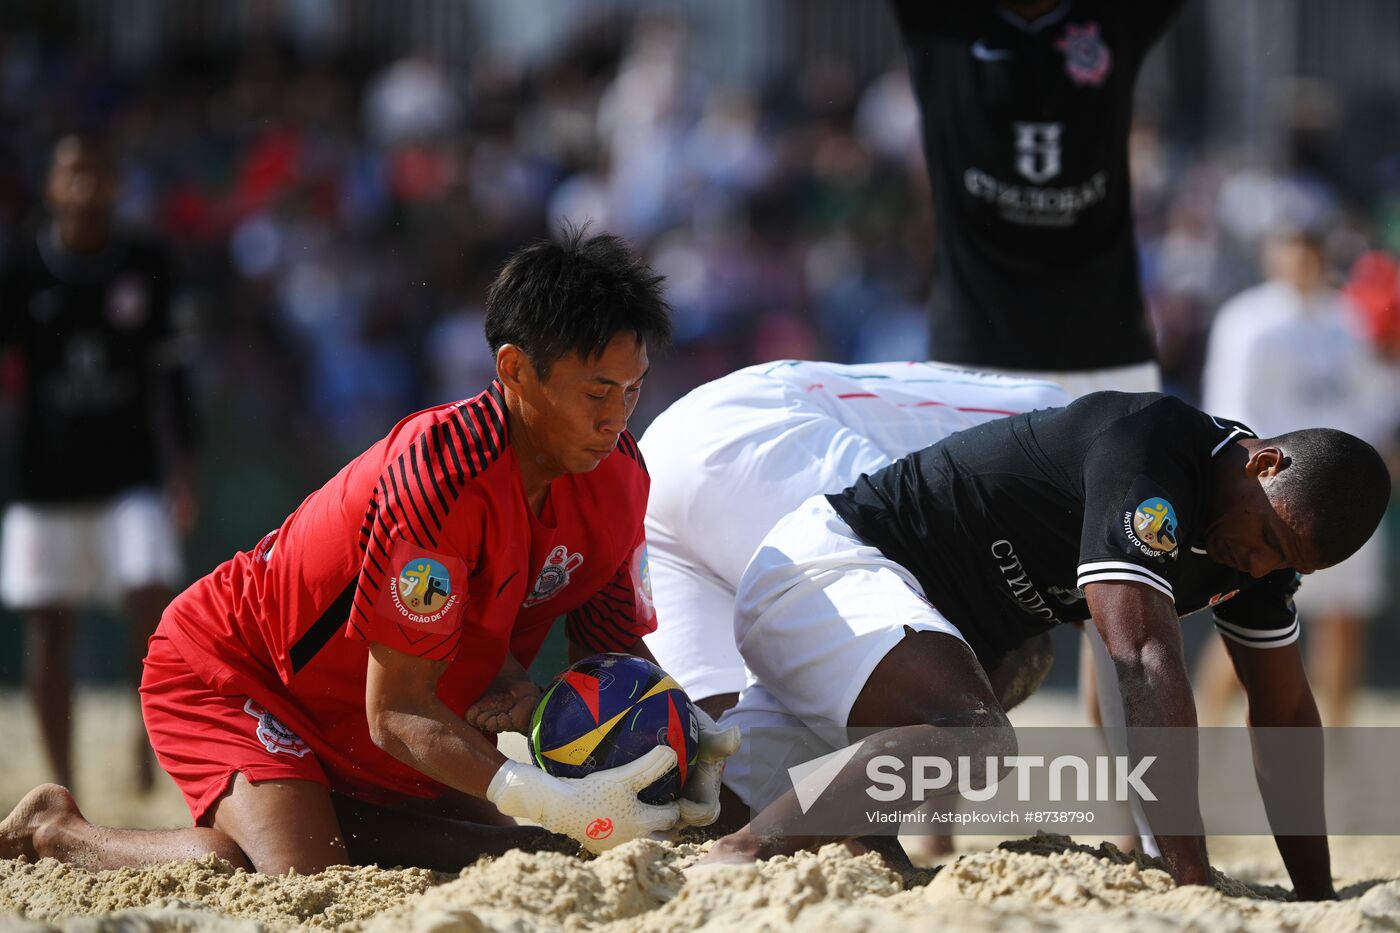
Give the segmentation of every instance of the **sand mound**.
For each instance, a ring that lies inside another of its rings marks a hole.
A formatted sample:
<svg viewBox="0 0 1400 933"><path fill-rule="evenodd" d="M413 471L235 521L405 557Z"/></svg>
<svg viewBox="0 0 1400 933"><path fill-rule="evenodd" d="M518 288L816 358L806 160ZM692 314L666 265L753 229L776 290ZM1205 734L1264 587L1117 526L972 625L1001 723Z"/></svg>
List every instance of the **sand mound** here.
<svg viewBox="0 0 1400 933"><path fill-rule="evenodd" d="M680 871L700 856L704 847L637 840L591 861L559 855L513 853L491 863L467 869L456 879L367 923L364 933L387 933L398 930L508 930L530 933L549 931L648 931L774 929L807 922L807 910L822 905L843 907L868 898L884 899L902 890L899 879L872 855L853 858L837 846L753 866L722 867L687 881Z"/></svg>
<svg viewBox="0 0 1400 933"><path fill-rule="evenodd" d="M31 864L21 860L0 862L0 912L53 922L75 917L108 914L138 908L162 908L155 926L131 925L122 929L194 930L223 929L206 925L221 915L259 922L268 930L328 930L376 915L450 877L419 869L392 870L340 867L312 876L271 877L232 869L225 863L211 856L199 860L175 863L151 869L90 872L47 859ZM64 929L82 929L82 925L64 923Z"/></svg>
<svg viewBox="0 0 1400 933"><path fill-rule="evenodd" d="M650 912L676 897L685 883L679 869L699 856L695 846L676 846L640 839L592 860L555 853L513 853L464 869L458 878L379 916L362 927L368 933L437 929L588 930Z"/></svg>

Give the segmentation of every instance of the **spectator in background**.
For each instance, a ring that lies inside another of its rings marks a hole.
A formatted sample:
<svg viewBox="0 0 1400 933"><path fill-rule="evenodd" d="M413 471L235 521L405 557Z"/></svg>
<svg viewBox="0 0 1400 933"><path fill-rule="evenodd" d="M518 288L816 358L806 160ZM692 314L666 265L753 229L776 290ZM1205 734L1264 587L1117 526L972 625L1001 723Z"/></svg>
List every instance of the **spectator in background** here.
<svg viewBox="0 0 1400 933"><path fill-rule="evenodd" d="M1234 297L1219 312L1210 335L1203 380L1204 408L1217 416L1243 421L1263 437L1309 426L1325 426L1355 434L1384 450L1400 421L1400 382L1363 336L1356 315L1329 281L1321 238L1311 233L1292 231L1277 234L1266 243L1264 257L1266 280ZM1361 666L1367 620L1382 608L1386 594L1387 549L1383 527L1345 563L1307 576L1295 599L1301 618L1309 624L1309 675L1318 690L1325 725L1346 726ZM1201 723L1221 724L1237 685L1222 643L1214 639L1199 662L1197 682Z"/></svg>
<svg viewBox="0 0 1400 933"><path fill-rule="evenodd" d="M0 545L0 597L28 618L27 679L49 763L57 781L72 782L70 661L75 607L119 597L129 617L129 674L136 682L145 648L181 574L177 527L188 528L194 516L189 483L195 428L186 370L179 359L171 307L172 279L169 259L162 243L115 229L111 215L118 185L107 153L97 139L70 134L54 146L45 192L50 216L31 237L18 237L0 275L0 343L19 358L20 412L14 499L5 510ZM136 779L141 791L151 788L154 764L144 728L136 736Z"/></svg>

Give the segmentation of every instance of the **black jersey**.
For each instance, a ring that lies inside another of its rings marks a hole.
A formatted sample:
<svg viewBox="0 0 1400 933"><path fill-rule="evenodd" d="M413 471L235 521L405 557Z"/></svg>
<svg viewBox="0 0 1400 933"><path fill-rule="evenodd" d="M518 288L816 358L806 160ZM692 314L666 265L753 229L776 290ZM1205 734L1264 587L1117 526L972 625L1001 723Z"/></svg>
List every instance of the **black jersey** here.
<svg viewBox="0 0 1400 933"><path fill-rule="evenodd" d="M1032 370L1100 369L1149 361L1154 353L1138 279L1129 190L1128 145L1134 85L1141 62L1182 0L1069 0L1028 24L991 0L960 2L893 0L906 47L912 85L920 106L937 230L936 279L931 311L930 356L938 361Z"/></svg>
<svg viewBox="0 0 1400 933"><path fill-rule="evenodd" d="M1213 459L1235 439L1254 435L1242 425L1209 416L1168 395L1102 392L1090 394L1064 408L1040 410L966 429L860 480L828 500L858 536L915 574L932 604L958 627L989 671L1009 649L1059 623L1083 621L1090 617L1082 588L1092 582L1125 581L1145 584L1171 597L1180 616L1211 604L1222 635L1250 645L1275 646L1291 643L1299 633L1291 598L1299 577L1288 569L1258 579L1209 559L1201 542L1213 496Z"/></svg>
<svg viewBox="0 0 1400 933"><path fill-rule="evenodd" d="M19 354L21 402L14 498L21 501L74 502L101 499L129 488L158 482L162 475L157 426L161 405L166 407L178 441L188 444L193 421L184 389L168 391L184 373L172 354L171 280L169 255L157 242L138 237L113 235L103 250L85 255L65 250L51 227L45 225L9 257L0 271L0 348Z"/></svg>

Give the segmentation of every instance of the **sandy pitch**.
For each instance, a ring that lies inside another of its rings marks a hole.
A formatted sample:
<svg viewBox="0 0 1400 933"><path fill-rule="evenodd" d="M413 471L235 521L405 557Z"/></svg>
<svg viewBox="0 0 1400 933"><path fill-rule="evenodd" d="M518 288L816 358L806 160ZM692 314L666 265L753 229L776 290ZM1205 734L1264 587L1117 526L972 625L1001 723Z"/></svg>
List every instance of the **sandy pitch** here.
<svg viewBox="0 0 1400 933"><path fill-rule="evenodd" d="M830 930L907 932L913 925L966 930L1140 930L1271 931L1281 929L1317 931L1393 930L1400 926L1400 881L1366 881L1349 885L1338 904L1301 904L1282 901L1283 891L1222 876L1219 890L1174 888L1165 872L1128 861L1107 848L1092 854L1060 837L1039 837L1001 849L965 855L938 873L928 886L907 891L873 854L854 858L837 848L751 866L721 868L687 882L679 872L699 855L699 847L639 840L591 861L552 853L516 853L468 868L455 878L419 870L333 869L317 876L272 878L235 871L211 858L143 871L83 872L51 861L0 863L1 930L350 930L374 933L445 931L679 931Z"/></svg>
<svg viewBox="0 0 1400 933"><path fill-rule="evenodd" d="M212 858L151 869L90 873L53 862L0 861L0 930L246 931L343 930L370 933L449 931L705 931L828 930L909 932L916 929L999 930L1302 931L1400 930L1400 840L1384 837L1337 839L1332 844L1341 902L1303 905L1284 901L1286 879L1271 839L1212 839L1211 856L1220 870L1219 890L1173 887L1166 873L1106 848L1091 850L1060 837L1040 837L978 852L996 840L964 837L961 854L926 886L906 891L874 856L852 857L837 847L761 865L720 868L688 881L679 873L701 853L700 847L638 840L597 859L519 852L469 867L456 876L415 869L337 868L316 876L271 878L232 870ZM80 709L79 801L87 814L110 824L160 826L188 824L179 799L168 784L141 801L126 793L125 726L133 720L123 701L90 696ZM0 698L0 748L32 748L32 724L17 697ZM44 775L35 760L8 757L0 771L0 807L7 807Z"/></svg>

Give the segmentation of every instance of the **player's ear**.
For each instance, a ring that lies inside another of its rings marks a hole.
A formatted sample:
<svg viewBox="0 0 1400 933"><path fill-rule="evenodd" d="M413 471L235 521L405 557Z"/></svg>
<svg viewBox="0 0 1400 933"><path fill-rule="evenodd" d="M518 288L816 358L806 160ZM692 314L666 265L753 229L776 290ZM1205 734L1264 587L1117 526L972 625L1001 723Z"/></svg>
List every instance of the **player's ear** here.
<svg viewBox="0 0 1400 933"><path fill-rule="evenodd" d="M518 346L509 343L501 345L496 354L496 364L497 374L503 385L514 393L519 393L525 382L535 378L534 370L525 352Z"/></svg>
<svg viewBox="0 0 1400 933"><path fill-rule="evenodd" d="M1287 466L1288 460L1282 450L1275 446L1266 446L1257 449L1252 452L1246 464L1246 471L1249 476L1258 478L1275 476Z"/></svg>

